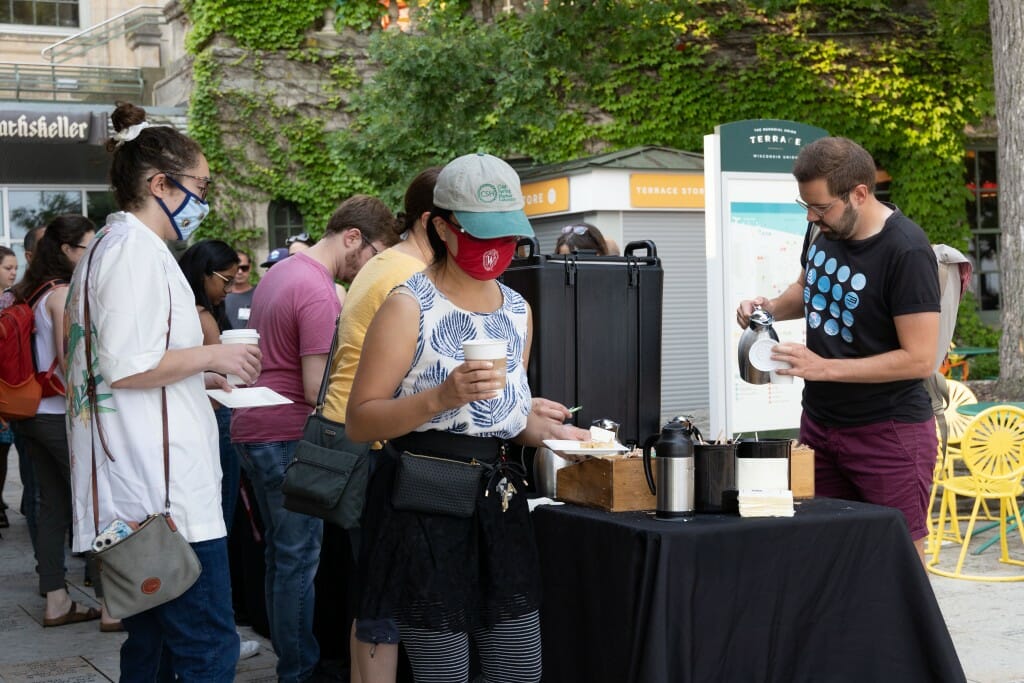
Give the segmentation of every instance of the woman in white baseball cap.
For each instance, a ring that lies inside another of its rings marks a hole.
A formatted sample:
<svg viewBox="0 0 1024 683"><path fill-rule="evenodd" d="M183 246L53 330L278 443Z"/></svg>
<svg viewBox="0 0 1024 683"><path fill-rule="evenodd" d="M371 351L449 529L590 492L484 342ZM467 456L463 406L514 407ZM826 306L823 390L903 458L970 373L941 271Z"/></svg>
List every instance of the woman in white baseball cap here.
<svg viewBox="0 0 1024 683"><path fill-rule="evenodd" d="M433 263L392 291L369 327L348 403L346 425L350 438L359 441L387 440L368 488L359 571L359 617L394 616L417 680L468 680L470 636L476 641L486 681L539 681L541 672L539 617L539 565L530 523L521 464L508 460L508 442L538 446L546 438L581 438L579 430L563 423L570 413L556 403L532 412L526 371L531 339L531 311L521 296L495 279L509 266L519 237L534 234L526 217L518 175L506 162L484 153L460 157L443 168L437 179L428 236L433 253ZM404 500L396 475L410 452L463 464L476 462L486 474L468 492L444 487L440 497L468 503L462 513L442 512ZM504 340L501 360L465 360L463 342L479 339Z"/></svg>

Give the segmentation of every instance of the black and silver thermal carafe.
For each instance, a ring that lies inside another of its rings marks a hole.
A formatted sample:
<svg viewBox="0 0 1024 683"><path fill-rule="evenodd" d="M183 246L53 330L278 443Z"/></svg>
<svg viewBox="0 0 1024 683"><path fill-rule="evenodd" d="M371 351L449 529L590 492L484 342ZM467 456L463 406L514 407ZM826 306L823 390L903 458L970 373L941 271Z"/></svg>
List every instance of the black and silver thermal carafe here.
<svg viewBox="0 0 1024 683"><path fill-rule="evenodd" d="M738 360L740 376L745 381L752 384L767 384L771 382L771 372L760 370L753 365L750 358L750 353L754 344L761 339L770 339L779 342L779 337L773 327L775 320L773 315L758 305L754 309L749 319L748 328L743 332L738 345Z"/></svg>
<svg viewBox="0 0 1024 683"><path fill-rule="evenodd" d="M653 435L648 438L643 448L643 461L646 478L651 492L656 495L656 517L660 519L675 519L693 515L695 508L694 485L694 447L693 436L700 433L688 419L676 418L663 426L660 435ZM657 470L657 486L652 475L651 456L652 446L655 453L655 466Z"/></svg>

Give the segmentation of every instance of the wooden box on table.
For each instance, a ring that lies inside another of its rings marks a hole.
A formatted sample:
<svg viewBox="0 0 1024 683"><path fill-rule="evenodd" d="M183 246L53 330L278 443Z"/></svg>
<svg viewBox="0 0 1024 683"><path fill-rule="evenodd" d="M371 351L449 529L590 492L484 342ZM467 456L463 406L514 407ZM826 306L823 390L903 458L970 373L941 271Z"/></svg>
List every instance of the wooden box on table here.
<svg viewBox="0 0 1024 683"><path fill-rule="evenodd" d="M616 455L589 458L579 463L559 469L557 473L557 498L563 501L613 512L655 509L656 496L651 493L645 478L642 458Z"/></svg>

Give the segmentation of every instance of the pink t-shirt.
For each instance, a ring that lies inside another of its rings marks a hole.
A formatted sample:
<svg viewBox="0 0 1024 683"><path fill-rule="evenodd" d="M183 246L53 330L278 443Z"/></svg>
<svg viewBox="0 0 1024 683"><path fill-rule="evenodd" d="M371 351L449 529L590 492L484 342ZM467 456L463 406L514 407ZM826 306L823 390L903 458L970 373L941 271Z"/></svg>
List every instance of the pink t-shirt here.
<svg viewBox="0 0 1024 683"><path fill-rule="evenodd" d="M231 426L232 443L257 443L300 440L305 420L314 408L305 401L302 379L301 356L328 354L341 307L332 278L324 266L301 252L273 266L263 277L254 292L248 328L259 331L262 356L262 371L254 386L265 386L292 400L291 404L234 410Z"/></svg>

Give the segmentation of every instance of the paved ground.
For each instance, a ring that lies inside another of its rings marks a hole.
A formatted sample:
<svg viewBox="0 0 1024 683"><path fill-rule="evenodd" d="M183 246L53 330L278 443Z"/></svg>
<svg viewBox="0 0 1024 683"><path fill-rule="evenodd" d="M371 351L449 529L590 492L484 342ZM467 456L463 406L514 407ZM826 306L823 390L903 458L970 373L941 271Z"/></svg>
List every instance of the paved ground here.
<svg viewBox="0 0 1024 683"><path fill-rule="evenodd" d="M0 683L88 683L118 680L118 650L125 635L100 633L97 621L45 629L41 625L44 600L38 595L34 563L24 518L15 511L22 492L17 474L17 458L13 451L9 457L10 470L4 495L12 528L2 530L0 545ZM1024 683L1024 583L978 583L932 576L931 581L969 681L973 683ZM269 642L245 628L239 629L243 637L262 642L261 654L239 664L237 681L274 681L275 658ZM84 564L79 558L69 558L69 581L74 600L95 606L91 590L82 586ZM970 556L968 567L974 573L1005 574L1008 570L997 562L998 546L994 546L978 557ZM1024 547L1017 536L1016 558L1024 560ZM955 550L949 546L943 550L943 558Z"/></svg>

